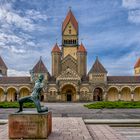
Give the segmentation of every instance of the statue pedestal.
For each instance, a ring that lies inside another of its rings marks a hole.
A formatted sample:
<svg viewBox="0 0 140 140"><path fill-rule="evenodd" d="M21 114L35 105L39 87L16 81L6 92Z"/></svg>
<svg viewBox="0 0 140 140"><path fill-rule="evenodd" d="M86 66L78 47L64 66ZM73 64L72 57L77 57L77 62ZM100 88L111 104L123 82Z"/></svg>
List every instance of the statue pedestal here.
<svg viewBox="0 0 140 140"><path fill-rule="evenodd" d="M14 139L19 139L23 138L28 139L40 139L47 138L50 133L51 133L52 129L52 114L51 112L39 113L30 111L26 112L28 111L25 112L17 113L10 114L9 117L9 138Z"/></svg>

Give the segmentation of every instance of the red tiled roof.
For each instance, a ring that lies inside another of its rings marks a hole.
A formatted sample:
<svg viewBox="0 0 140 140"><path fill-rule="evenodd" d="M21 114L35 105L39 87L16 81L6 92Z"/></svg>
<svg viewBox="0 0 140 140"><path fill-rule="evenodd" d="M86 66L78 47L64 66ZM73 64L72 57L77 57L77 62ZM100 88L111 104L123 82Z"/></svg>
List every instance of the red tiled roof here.
<svg viewBox="0 0 140 140"><path fill-rule="evenodd" d="M36 73L48 73L48 71L41 58L40 59L37 63L33 68L33 72Z"/></svg>
<svg viewBox="0 0 140 140"><path fill-rule="evenodd" d="M134 67L135 68L140 67L140 58L139 58L136 63Z"/></svg>
<svg viewBox="0 0 140 140"><path fill-rule="evenodd" d="M58 47L57 43L56 43L52 50L52 52L61 52L59 47Z"/></svg>
<svg viewBox="0 0 140 140"><path fill-rule="evenodd" d="M82 43L81 44L78 49L77 51L80 52L86 52L86 50Z"/></svg>
<svg viewBox="0 0 140 140"><path fill-rule="evenodd" d="M140 76L107 76L107 82L110 83L140 83Z"/></svg>
<svg viewBox="0 0 140 140"><path fill-rule="evenodd" d="M0 57L0 67L2 67L6 69L7 69L7 67L1 56Z"/></svg>
<svg viewBox="0 0 140 140"><path fill-rule="evenodd" d="M30 77L0 77L0 84L29 84L30 82Z"/></svg>
<svg viewBox="0 0 140 140"><path fill-rule="evenodd" d="M77 32L78 32L78 23L71 10L70 9L63 23L62 28L62 33L64 31L66 27L70 20L72 24Z"/></svg>
<svg viewBox="0 0 140 140"><path fill-rule="evenodd" d="M89 72L90 73L107 73L107 71L104 67L100 62L97 57L96 60Z"/></svg>

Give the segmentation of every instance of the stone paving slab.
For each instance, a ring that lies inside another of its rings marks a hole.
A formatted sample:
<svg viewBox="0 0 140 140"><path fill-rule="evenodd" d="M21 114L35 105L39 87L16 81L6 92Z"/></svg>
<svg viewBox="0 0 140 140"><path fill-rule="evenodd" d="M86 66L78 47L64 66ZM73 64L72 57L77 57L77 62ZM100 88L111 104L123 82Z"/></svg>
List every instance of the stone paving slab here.
<svg viewBox="0 0 140 140"><path fill-rule="evenodd" d="M86 127L86 126L83 121L82 118L53 118L53 127L52 125L53 133L49 136L48 140L92 140L92 138L89 133Z"/></svg>
<svg viewBox="0 0 140 140"><path fill-rule="evenodd" d="M87 127L91 135L94 140L127 140L126 137L123 136L119 133L118 133L112 128L107 125L87 125Z"/></svg>
<svg viewBox="0 0 140 140"><path fill-rule="evenodd" d="M140 127L113 127L113 130L114 128L117 132L118 133L119 133L124 136L129 140L140 140Z"/></svg>

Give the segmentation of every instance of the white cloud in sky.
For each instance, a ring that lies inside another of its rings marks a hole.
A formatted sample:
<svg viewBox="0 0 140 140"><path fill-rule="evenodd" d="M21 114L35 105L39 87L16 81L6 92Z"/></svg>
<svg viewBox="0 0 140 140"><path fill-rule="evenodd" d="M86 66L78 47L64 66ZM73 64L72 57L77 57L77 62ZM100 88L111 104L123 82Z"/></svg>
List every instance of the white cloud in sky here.
<svg viewBox="0 0 140 140"><path fill-rule="evenodd" d="M33 24L32 25L32 21L28 18L24 17L22 17L18 14L12 9L12 6L10 6L10 2L8 5L6 4L1 5L0 10L0 21L2 21L7 24L13 24L20 28L22 28L24 30L31 31L35 28Z"/></svg>
<svg viewBox="0 0 140 140"><path fill-rule="evenodd" d="M14 69L8 69L8 76L30 76L29 72L25 71L18 71Z"/></svg>
<svg viewBox="0 0 140 140"><path fill-rule="evenodd" d="M138 31L138 26L134 25L140 23L140 0L122 0L122 4L119 0L106 0L102 2L95 0L90 0L87 2L86 0L82 0L80 6L78 1L69 1L61 0L61 2L55 1L41 1L35 0L31 1L25 0L0 0L0 54L6 58L6 64L10 69L8 73L10 75L27 75L25 70L29 71L35 64L38 60L41 55L44 60L46 66L50 71L51 61L51 50L55 42L56 37L61 45L61 25L67 13L69 5L73 5L72 10L76 18L79 23L80 38L84 38L83 42L87 50L91 54L93 51L93 55L88 56L89 58L94 59L96 55L100 54L101 59L104 58L103 63L111 74L123 74L132 72L132 65L134 64L136 57L135 55L139 56L138 49L138 45L140 45L140 40L139 38L140 34ZM106 56L107 55L103 53L106 52L116 55L115 56ZM128 20L130 23L127 22L126 13L128 13ZM128 50L124 54L122 54L125 49ZM89 62L93 64L93 60L88 60ZM130 47L134 47L131 52ZM1 5L1 1L5 2ZM118 59L114 58L118 55ZM134 22L135 24L129 24ZM120 71L124 70L124 72Z"/></svg>
<svg viewBox="0 0 140 140"><path fill-rule="evenodd" d="M122 3L123 7L127 8L128 9L133 9L140 8L140 1L138 0L122 0Z"/></svg>
<svg viewBox="0 0 140 140"><path fill-rule="evenodd" d="M28 18L35 20L47 20L48 18L47 14L45 13L46 14L39 12L41 11L37 11L33 9L31 10L27 10L25 13Z"/></svg>
<svg viewBox="0 0 140 140"><path fill-rule="evenodd" d="M128 20L133 23L140 24L140 0L122 0L122 6L126 8L128 11Z"/></svg>

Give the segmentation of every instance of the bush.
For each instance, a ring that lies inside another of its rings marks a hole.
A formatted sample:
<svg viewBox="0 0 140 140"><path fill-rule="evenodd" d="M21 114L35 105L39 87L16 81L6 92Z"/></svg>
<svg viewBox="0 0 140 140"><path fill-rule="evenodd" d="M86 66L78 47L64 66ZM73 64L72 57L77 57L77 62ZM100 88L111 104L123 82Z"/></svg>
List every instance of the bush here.
<svg viewBox="0 0 140 140"><path fill-rule="evenodd" d="M121 101L113 101L115 102L108 101L105 101L101 102L97 102L89 104L83 105L89 109L95 109L110 108L110 109L113 108L111 109L116 108L140 108L140 102L133 102L127 101L129 102Z"/></svg>
<svg viewBox="0 0 140 140"><path fill-rule="evenodd" d="M18 102L0 102L0 108L19 108L19 106ZM24 106L22 107L27 108L34 108L35 107L34 103L24 103Z"/></svg>

